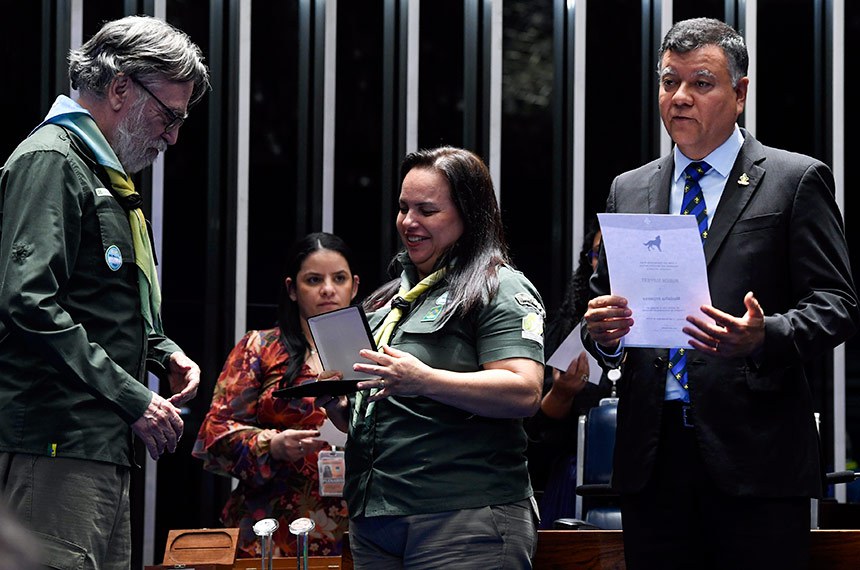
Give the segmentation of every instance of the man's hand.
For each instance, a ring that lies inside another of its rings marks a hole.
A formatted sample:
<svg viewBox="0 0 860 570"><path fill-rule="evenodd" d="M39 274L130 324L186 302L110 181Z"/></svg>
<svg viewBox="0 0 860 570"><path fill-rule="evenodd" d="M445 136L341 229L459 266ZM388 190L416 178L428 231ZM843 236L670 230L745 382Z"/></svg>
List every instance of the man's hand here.
<svg viewBox="0 0 860 570"><path fill-rule="evenodd" d="M151 457L157 460L165 451L174 452L183 432L183 422L176 407L153 391L150 404L141 417L131 425L133 431L145 444Z"/></svg>
<svg viewBox="0 0 860 570"><path fill-rule="evenodd" d="M765 339L765 320L763 310L752 292L748 292L744 298L746 313L741 317L736 317L708 305L700 307L703 313L712 318L714 322L710 322L694 316L687 317L687 321L695 327L685 327L682 331L692 337L689 343L695 349L714 356L725 358L747 357L763 346Z"/></svg>
<svg viewBox="0 0 860 570"><path fill-rule="evenodd" d="M194 398L197 392L200 380L200 369L197 364L182 352L175 352L171 355L169 364L168 375L172 395L169 400L172 405L179 406Z"/></svg>
<svg viewBox="0 0 860 570"><path fill-rule="evenodd" d="M627 306L628 302L626 298L614 295L603 295L590 300L585 315L586 327L590 337L601 346L613 350L617 348L621 338L627 334L633 325L632 312Z"/></svg>

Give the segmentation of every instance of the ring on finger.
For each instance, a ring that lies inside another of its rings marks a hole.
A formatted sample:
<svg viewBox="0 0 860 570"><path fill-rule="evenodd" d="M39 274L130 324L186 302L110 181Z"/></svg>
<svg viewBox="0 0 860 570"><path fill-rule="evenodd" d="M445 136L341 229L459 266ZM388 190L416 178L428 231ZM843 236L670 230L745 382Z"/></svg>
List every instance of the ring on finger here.
<svg viewBox="0 0 860 570"><path fill-rule="evenodd" d="M386 387L386 381L385 379L381 379L380 382L380 388L383 389Z"/></svg>
<svg viewBox="0 0 860 570"><path fill-rule="evenodd" d="M589 377L589 375L587 374L582 374L581 377L581 381L584 383L588 381Z"/></svg>
<svg viewBox="0 0 860 570"><path fill-rule="evenodd" d="M718 340L717 340L714 346L714 350L718 352L719 350L720 345L720 341Z"/></svg>
<svg viewBox="0 0 860 570"><path fill-rule="evenodd" d="M299 450L303 452L304 451L303 442L300 441L299 444Z"/></svg>

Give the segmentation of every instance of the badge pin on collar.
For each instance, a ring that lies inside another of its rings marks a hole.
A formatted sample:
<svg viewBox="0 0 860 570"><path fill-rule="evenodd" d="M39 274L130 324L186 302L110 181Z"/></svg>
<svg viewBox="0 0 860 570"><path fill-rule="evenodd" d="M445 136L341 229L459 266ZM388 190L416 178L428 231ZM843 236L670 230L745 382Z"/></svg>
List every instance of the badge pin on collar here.
<svg viewBox="0 0 860 570"><path fill-rule="evenodd" d="M738 184L741 186L748 186L750 182L750 179L747 173L742 173L742 174L738 180Z"/></svg>

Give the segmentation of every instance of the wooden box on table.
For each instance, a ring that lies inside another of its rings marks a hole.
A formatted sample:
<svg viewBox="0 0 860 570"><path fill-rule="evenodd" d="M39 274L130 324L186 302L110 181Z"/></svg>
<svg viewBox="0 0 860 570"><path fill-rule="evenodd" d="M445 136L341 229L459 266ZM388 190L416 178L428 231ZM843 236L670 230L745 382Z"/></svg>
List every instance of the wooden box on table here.
<svg viewBox="0 0 860 570"><path fill-rule="evenodd" d="M145 570L166 570L173 569L194 570L260 570L262 561L258 558L236 558L239 529L194 529L192 530L174 530L169 532L165 550L163 563L159 565L147 566ZM341 570L341 556L311 556L308 562L309 570ZM297 559L290 557L273 558L272 570L293 570L297 568Z"/></svg>
<svg viewBox="0 0 860 570"><path fill-rule="evenodd" d="M182 568L186 570L233 570L237 549L239 528L229 528L227 529L199 529L171 530L168 534L163 561L161 565L147 566L145 570L156 570L176 568Z"/></svg>

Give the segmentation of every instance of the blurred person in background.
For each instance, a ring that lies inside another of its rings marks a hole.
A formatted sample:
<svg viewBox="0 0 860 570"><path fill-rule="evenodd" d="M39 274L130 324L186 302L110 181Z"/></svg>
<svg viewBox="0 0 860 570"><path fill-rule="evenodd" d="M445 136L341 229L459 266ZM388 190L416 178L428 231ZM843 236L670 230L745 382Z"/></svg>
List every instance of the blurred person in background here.
<svg viewBox="0 0 860 570"><path fill-rule="evenodd" d="M567 369L563 371L547 366L544 375L543 395L540 408L534 416L525 420L525 428L530 437L527 452L529 470L533 487L541 491L539 504L541 516L541 529L552 529L555 519L575 517L578 418L611 394L609 379L603 373L599 385L589 382L590 370L587 355L583 350L571 363ZM601 241L601 234L596 218L592 218L583 240L578 265L568 284L562 304L557 313L548 322L544 355L548 359L580 322L585 313L590 295L589 280L596 268Z"/></svg>

